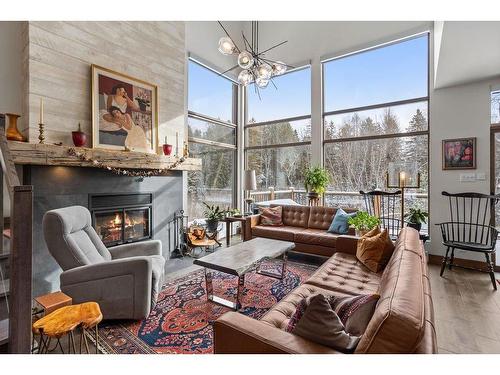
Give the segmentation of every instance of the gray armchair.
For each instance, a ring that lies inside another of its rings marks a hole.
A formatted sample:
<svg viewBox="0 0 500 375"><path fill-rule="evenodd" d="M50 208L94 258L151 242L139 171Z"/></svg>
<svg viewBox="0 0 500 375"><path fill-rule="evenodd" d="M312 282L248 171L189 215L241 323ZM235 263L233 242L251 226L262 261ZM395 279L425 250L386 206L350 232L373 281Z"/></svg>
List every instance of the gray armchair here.
<svg viewBox="0 0 500 375"><path fill-rule="evenodd" d="M122 245L107 249L92 226L90 213L87 208L79 205L49 211L44 215L43 222L44 237L50 252L63 270L60 276L61 290L73 298L74 303L93 301L99 303L104 319L142 319L148 316L156 301L163 279L165 260L161 254L161 242L154 240Z"/></svg>

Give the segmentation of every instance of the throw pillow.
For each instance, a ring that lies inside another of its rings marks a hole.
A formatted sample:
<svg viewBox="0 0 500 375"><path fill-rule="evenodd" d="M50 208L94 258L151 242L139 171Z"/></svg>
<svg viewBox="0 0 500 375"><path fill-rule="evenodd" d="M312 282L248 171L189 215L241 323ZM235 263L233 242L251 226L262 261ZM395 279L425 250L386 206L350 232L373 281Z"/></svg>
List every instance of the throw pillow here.
<svg viewBox="0 0 500 375"><path fill-rule="evenodd" d="M356 256L358 260L370 270L377 273L384 269L392 254L394 247L389 237L388 231L385 228L383 231L370 237L369 235L373 230L358 239Z"/></svg>
<svg viewBox="0 0 500 375"><path fill-rule="evenodd" d="M295 328L298 322L302 317L309 303L309 299L307 298L303 298L297 307L294 313L291 317L287 326L285 330L287 332L292 332Z"/></svg>
<svg viewBox="0 0 500 375"><path fill-rule="evenodd" d="M329 302L343 324L347 333L357 336L362 336L371 319L380 296L377 294L371 294L369 295L347 296L348 297L332 296L329 298Z"/></svg>
<svg viewBox="0 0 500 375"><path fill-rule="evenodd" d="M260 224L264 226L283 226L282 215L282 206L276 206L278 207L268 208L263 208L262 207Z"/></svg>
<svg viewBox="0 0 500 375"><path fill-rule="evenodd" d="M308 298L308 304L302 316L295 326L292 333L310 340L343 352L353 352L361 337L351 335L344 330L344 326L336 313L333 309L327 297L321 293Z"/></svg>
<svg viewBox="0 0 500 375"><path fill-rule="evenodd" d="M328 230L327 231L328 233L339 234L347 234L348 232L349 227L348 220L349 218L354 216L358 213L354 212L355 213L349 213L345 212L342 208L339 208L336 212L336 213L332 222Z"/></svg>

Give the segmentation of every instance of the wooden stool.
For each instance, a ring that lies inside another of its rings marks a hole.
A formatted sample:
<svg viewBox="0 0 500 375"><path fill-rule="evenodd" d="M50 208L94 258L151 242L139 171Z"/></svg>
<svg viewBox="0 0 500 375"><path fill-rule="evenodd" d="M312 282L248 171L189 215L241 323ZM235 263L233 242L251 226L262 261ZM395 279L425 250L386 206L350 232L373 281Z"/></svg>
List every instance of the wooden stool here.
<svg viewBox="0 0 500 375"><path fill-rule="evenodd" d="M68 333L68 353L71 353L71 348L76 355L76 347L73 333L75 328L81 326L80 349L80 354L82 351L82 340L86 341L85 342L87 353L89 353L88 343L85 334L86 330L95 328L96 340L96 355L98 352L98 324L102 319L102 314L98 304L94 302L80 304L62 307L33 323L33 334L40 334L40 346L39 353L42 354L55 350L58 345L63 353L65 353L59 338ZM52 339L56 339L57 342L53 349L49 349L50 345Z"/></svg>

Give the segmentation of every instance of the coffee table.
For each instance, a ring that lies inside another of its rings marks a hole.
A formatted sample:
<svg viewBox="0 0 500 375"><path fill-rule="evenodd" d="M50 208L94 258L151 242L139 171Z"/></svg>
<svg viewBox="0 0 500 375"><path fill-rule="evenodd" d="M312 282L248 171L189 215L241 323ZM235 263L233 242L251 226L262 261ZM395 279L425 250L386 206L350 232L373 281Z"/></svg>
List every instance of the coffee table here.
<svg viewBox="0 0 500 375"><path fill-rule="evenodd" d="M222 249L216 252L195 260L193 263L205 267L205 275L207 294L207 299L224 306L228 307L237 311L241 308L241 299L244 287L245 274L249 271L253 269L258 262L266 258L276 258L283 255L282 270L281 275L276 275L272 273L261 270L257 270L258 273L263 274L270 277L283 278L286 272L287 252L295 248L295 244L292 242L263 238L256 238L251 240L237 244L237 245ZM217 271L232 275L238 276L238 285L236 301L234 302L225 299L214 295L213 291L211 270Z"/></svg>

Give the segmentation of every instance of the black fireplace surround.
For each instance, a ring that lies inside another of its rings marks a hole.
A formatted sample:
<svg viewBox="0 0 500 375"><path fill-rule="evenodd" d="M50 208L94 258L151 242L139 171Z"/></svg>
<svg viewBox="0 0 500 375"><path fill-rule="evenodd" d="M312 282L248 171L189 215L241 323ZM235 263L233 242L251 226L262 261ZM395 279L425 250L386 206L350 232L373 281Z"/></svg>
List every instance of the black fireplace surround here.
<svg viewBox="0 0 500 375"><path fill-rule="evenodd" d="M140 241L153 238L153 193L139 193L135 194L127 193L122 194L90 194L88 207L91 213L92 221L92 225L103 242L107 247Z"/></svg>

